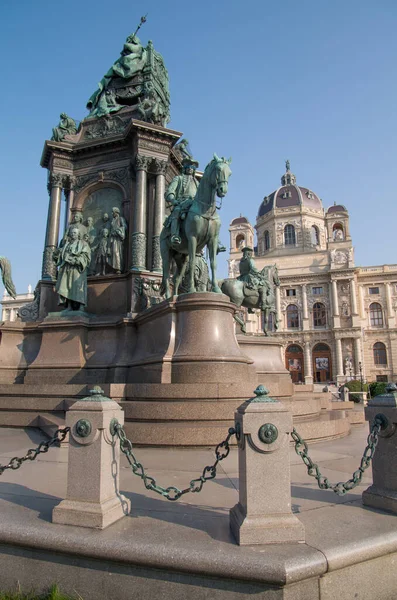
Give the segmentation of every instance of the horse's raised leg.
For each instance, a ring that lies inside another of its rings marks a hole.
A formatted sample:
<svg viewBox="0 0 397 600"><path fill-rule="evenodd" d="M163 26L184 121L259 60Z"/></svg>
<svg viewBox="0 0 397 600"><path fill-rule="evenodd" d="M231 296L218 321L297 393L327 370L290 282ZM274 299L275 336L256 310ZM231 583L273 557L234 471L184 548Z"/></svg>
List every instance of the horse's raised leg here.
<svg viewBox="0 0 397 600"><path fill-rule="evenodd" d="M196 291L194 279L195 269L196 256L197 244L197 238L193 236L188 237L189 261L189 293L193 293Z"/></svg>

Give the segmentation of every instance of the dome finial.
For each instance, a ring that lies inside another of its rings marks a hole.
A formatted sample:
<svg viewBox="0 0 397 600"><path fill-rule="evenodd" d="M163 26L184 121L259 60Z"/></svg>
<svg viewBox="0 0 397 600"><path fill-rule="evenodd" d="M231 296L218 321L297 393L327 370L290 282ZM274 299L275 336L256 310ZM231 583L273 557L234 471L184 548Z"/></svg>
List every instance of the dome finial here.
<svg viewBox="0 0 397 600"><path fill-rule="evenodd" d="M285 162L286 171L281 178L281 184L284 186L294 184L296 184L296 177L290 170L290 162L288 158Z"/></svg>

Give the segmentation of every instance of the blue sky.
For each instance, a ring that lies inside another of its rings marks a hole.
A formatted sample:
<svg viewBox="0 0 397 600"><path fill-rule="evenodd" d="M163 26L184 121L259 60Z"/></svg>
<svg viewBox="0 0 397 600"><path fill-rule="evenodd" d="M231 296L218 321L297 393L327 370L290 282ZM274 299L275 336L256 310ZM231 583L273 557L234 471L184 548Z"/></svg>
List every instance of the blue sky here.
<svg viewBox="0 0 397 600"><path fill-rule="evenodd" d="M357 266L397 262L394 239L396 218L395 163L397 154L396 75L397 38L395 34L397 13L396 0L299 0L223 0L188 3L177 0L149 0L142 3L69 0L65 3L42 0L6 1L0 3L0 51L2 58L0 105L0 129L2 137L2 159L0 163L0 194L3 216L0 220L1 254L10 257L19 294L40 278L48 202L45 171L39 165L43 145L63 110L79 121L87 115L85 104L98 82L119 54L127 35L133 32L142 14L149 13L140 35L143 44L152 38L155 48L163 54L170 78L172 127L184 133L203 169L214 152L233 158L229 192L222 205L222 241L229 242L228 223L242 212L254 224L260 201L278 186L287 157L300 185L309 187L321 197L326 207L336 202L345 204L349 211ZM219 268L220 275L226 275L225 256Z"/></svg>

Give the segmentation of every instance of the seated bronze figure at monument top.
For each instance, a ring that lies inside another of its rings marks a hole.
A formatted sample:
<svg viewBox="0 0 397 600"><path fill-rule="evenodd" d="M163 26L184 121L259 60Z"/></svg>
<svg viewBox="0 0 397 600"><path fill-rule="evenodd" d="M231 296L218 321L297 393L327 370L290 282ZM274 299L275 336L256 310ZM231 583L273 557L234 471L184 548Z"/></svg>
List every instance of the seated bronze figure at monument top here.
<svg viewBox="0 0 397 600"><path fill-rule="evenodd" d="M134 33L128 36L119 57L104 75L98 85L98 89L92 94L87 103L87 108L90 112L88 118L104 116L118 111L126 106L135 106L137 111L137 118L146 121L159 125L165 126L169 119L169 106L168 75L161 55L155 51L151 42L145 48L136 34L146 20L143 16L139 25Z"/></svg>

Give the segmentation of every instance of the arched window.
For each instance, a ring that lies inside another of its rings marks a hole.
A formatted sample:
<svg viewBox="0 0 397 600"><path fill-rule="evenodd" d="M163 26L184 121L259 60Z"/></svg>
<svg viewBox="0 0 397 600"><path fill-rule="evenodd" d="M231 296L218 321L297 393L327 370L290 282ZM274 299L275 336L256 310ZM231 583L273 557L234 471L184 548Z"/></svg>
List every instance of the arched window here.
<svg viewBox="0 0 397 600"><path fill-rule="evenodd" d="M371 304L369 308L370 314L370 323L371 327L383 327L383 317L382 308L380 304L375 302Z"/></svg>
<svg viewBox="0 0 397 600"><path fill-rule="evenodd" d="M287 224L284 229L284 241L285 245L295 245L296 241L295 230L294 226L290 224Z"/></svg>
<svg viewBox="0 0 397 600"><path fill-rule="evenodd" d="M322 328L326 327L326 312L325 305L321 303L315 303L313 306L313 324L314 328Z"/></svg>
<svg viewBox="0 0 397 600"><path fill-rule="evenodd" d="M374 344L373 348L374 364L377 365L387 366L387 356L385 344L382 343L382 342L378 342Z"/></svg>
<svg viewBox="0 0 397 600"><path fill-rule="evenodd" d="M238 234L236 238L236 249L240 249L241 247L245 245L245 236L242 234Z"/></svg>
<svg viewBox="0 0 397 600"><path fill-rule="evenodd" d="M288 305L286 310L287 320L287 329L295 329L299 328L299 313L298 308L295 304L292 304Z"/></svg>
<svg viewBox="0 0 397 600"><path fill-rule="evenodd" d="M344 240L344 234L343 225L340 223L335 223L333 226L333 239L337 241L341 241Z"/></svg>
<svg viewBox="0 0 397 600"><path fill-rule="evenodd" d="M267 229L264 233L264 247L265 251L269 250L270 248L270 235L268 230Z"/></svg>
<svg viewBox="0 0 397 600"><path fill-rule="evenodd" d="M319 234L319 230L318 227L313 225L311 228L311 241L312 245L316 246L320 244Z"/></svg>

